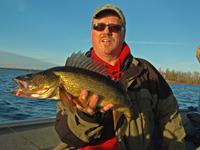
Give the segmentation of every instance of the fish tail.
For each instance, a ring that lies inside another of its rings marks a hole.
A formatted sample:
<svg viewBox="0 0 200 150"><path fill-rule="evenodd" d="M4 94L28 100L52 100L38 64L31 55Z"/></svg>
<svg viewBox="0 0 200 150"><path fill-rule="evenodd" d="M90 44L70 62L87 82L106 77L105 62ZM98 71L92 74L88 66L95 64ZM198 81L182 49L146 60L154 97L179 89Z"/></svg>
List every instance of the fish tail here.
<svg viewBox="0 0 200 150"><path fill-rule="evenodd" d="M121 141L123 138L127 129L129 124L131 120L131 112L129 111L125 112L124 111L124 115L126 116L124 123L120 129L117 135L119 141Z"/></svg>
<svg viewBox="0 0 200 150"><path fill-rule="evenodd" d="M117 136L119 141L121 141L123 138L125 134L126 130L128 126L128 123L126 118L122 127L121 127L119 132Z"/></svg>

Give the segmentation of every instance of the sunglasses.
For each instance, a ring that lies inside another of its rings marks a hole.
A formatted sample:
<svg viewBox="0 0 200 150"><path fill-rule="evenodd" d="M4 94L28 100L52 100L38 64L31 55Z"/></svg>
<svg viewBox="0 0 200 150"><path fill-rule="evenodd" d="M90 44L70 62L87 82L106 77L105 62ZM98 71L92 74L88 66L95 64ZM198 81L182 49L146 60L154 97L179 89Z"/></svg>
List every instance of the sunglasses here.
<svg viewBox="0 0 200 150"><path fill-rule="evenodd" d="M126 30L125 29L123 26L114 24L110 24L98 23L94 23L96 24L92 24L94 25L92 26L94 30L99 31L104 31L104 30L106 27L107 25L109 27L109 31L111 32L118 33L122 30Z"/></svg>

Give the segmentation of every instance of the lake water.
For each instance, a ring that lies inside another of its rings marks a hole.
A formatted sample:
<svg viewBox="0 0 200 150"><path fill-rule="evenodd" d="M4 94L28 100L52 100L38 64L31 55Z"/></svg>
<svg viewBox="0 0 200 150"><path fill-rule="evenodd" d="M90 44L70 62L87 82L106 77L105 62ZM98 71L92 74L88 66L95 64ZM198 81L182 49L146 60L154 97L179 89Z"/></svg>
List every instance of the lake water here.
<svg viewBox="0 0 200 150"><path fill-rule="evenodd" d="M11 89L15 89L18 87L10 80L13 78L17 76L26 74L31 72L26 71L6 70L1 70L0 68L0 121L5 122L11 122L23 120L29 120L33 119L44 118L55 117L56 115L56 101L54 100L48 100L25 98L18 97L9 93ZM198 103L199 96L200 90L200 86L196 85L177 84L173 84L171 83L169 84L179 104L180 109L181 108L187 108L190 106L197 107Z"/></svg>

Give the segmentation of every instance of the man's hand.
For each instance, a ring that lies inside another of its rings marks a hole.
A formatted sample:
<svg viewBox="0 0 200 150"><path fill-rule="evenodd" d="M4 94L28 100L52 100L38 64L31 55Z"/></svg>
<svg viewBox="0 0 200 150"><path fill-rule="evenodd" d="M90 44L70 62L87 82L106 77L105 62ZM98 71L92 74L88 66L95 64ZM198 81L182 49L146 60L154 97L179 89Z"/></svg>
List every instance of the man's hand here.
<svg viewBox="0 0 200 150"><path fill-rule="evenodd" d="M110 103L102 107L98 107L97 109L98 98L99 99L98 95L93 95L90 102L88 104L88 110L86 111L82 109L83 108L78 105L75 106L80 110L89 114L92 115L96 112L99 111L103 113L104 113L114 107L114 104ZM81 99L85 100L86 102L88 97L88 92L87 90L83 90L80 94ZM68 97L71 101L71 97L68 96Z"/></svg>

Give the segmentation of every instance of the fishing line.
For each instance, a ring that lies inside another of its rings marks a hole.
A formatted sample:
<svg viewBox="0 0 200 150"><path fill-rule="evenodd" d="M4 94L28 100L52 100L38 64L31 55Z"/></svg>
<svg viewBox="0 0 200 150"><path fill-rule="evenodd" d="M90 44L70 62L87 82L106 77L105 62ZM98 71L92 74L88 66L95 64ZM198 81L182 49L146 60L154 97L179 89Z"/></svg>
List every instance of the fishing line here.
<svg viewBox="0 0 200 150"><path fill-rule="evenodd" d="M22 135L17 132L3 122L1 121L0 120L1 123L12 131L20 136L27 141L24 143L28 142L36 147L40 150L42 150L42 149L29 140Z"/></svg>

